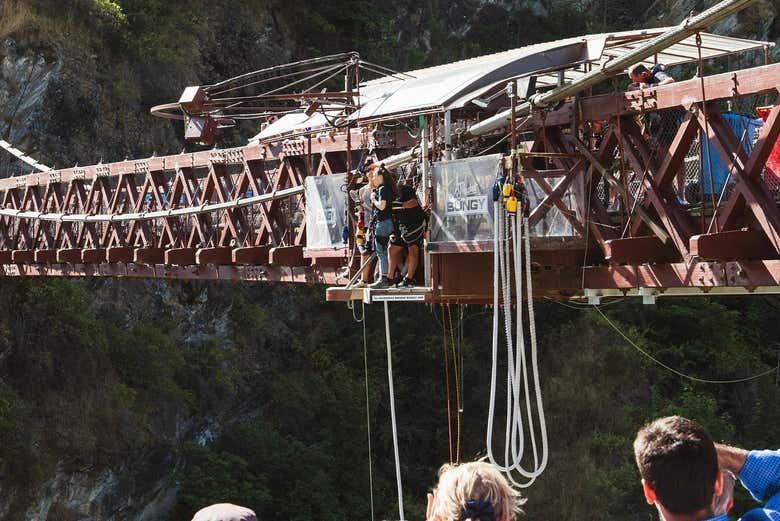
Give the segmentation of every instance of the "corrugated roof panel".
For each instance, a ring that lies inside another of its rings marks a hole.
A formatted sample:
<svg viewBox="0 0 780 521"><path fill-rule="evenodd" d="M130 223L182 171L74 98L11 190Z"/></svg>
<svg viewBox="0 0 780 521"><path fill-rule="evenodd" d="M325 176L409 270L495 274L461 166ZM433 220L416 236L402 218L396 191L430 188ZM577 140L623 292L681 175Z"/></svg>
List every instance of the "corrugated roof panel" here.
<svg viewBox="0 0 780 521"><path fill-rule="evenodd" d="M560 69L600 57L607 38L603 36L597 35L586 38L581 37L534 45L506 52L407 73L416 77L401 79L395 76L384 81L371 81L361 85L361 108L350 118L364 120L428 109L465 103L470 100L463 98L464 94L471 93L475 96L499 82L504 82L509 78L525 76L542 71Z"/></svg>
<svg viewBox="0 0 780 521"><path fill-rule="evenodd" d="M537 76L537 86L557 85L558 79L557 70L565 69L565 81L571 81L585 74L583 63L588 62L596 70L609 60L622 56L671 28L662 27L642 30L588 35L535 44L519 48L432 67L408 71L405 77L386 76L360 84L360 110L350 115L352 120L379 120L450 108L457 108L513 79L533 75ZM774 43L701 33L701 50L703 60L773 45ZM699 58L695 35L666 48L656 55L657 61L668 66L694 62ZM261 134L266 137L278 130L288 132L312 126L325 125L323 121L310 121L306 118L292 118L285 116L278 124L269 126ZM655 57L641 62L650 66L655 63Z"/></svg>

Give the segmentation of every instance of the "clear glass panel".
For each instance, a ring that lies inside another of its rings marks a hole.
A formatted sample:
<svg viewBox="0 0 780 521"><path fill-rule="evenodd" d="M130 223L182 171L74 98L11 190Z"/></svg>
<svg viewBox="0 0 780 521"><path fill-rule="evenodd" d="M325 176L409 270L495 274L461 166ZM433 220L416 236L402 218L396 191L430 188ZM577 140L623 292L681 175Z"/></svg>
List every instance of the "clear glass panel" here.
<svg viewBox="0 0 780 521"><path fill-rule="evenodd" d="M306 215L306 234L307 248L340 248L344 246L341 235L345 222L345 215L346 195L345 191L346 179L346 174L333 174L322 176L310 176L305 179Z"/></svg>

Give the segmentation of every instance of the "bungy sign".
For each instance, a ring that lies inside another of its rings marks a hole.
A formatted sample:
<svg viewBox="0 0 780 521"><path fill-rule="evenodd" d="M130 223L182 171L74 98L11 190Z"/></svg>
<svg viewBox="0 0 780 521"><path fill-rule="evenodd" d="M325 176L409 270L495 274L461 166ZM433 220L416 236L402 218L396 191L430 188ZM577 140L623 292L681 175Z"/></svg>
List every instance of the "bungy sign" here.
<svg viewBox="0 0 780 521"><path fill-rule="evenodd" d="M433 163L432 175L435 192L434 204L431 215L431 242L464 241L482 241L492 240L492 226L493 220L492 187L500 170L501 154Z"/></svg>
<svg viewBox="0 0 780 521"><path fill-rule="evenodd" d="M478 241L493 241L493 211L492 188L501 171L502 154L493 155L439 162L433 164L432 174L435 191L435 199L431 216L431 242ZM557 208L551 208L545 214L531 229L531 236L573 236L574 232L570 224ZM534 180L526 179L530 208L535 208L544 198L545 194ZM575 193L581 193L581 183L575 182L561 197L578 214Z"/></svg>

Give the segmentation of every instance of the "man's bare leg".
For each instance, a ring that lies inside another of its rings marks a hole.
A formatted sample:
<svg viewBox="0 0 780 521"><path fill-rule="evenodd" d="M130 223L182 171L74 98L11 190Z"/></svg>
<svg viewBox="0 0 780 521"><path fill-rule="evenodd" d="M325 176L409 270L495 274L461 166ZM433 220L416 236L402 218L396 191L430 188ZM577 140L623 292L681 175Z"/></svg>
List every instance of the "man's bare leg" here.
<svg viewBox="0 0 780 521"><path fill-rule="evenodd" d="M367 263L363 269L361 275L361 281L367 284L372 282L373 276L374 271L376 263L376 257L372 261ZM365 265L366 261L374 254L371 252L363 256L361 253L361 265Z"/></svg>
<svg viewBox="0 0 780 521"><path fill-rule="evenodd" d="M411 244L408 248L407 269L407 273L406 277L410 280L414 280L419 263L420 250L419 245L415 244Z"/></svg>
<svg viewBox="0 0 780 521"><path fill-rule="evenodd" d="M398 268L401 264L403 259L403 247L391 244L389 247L389 260L388 273L387 275L389 279L395 279Z"/></svg>

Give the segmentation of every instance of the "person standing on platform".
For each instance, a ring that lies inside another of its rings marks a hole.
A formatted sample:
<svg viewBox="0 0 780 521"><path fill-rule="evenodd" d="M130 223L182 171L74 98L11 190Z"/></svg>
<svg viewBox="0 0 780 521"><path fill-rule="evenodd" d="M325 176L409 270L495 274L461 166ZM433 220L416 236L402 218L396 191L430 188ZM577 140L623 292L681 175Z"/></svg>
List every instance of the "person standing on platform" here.
<svg viewBox="0 0 780 521"><path fill-rule="evenodd" d="M389 278L389 269L388 246L390 237L394 231L394 226L392 216L392 202L395 197L394 183L391 173L384 168L374 171L374 176L371 183L374 188L371 194L371 201L373 210L372 221L372 234L374 241L374 247L378 258L379 270L379 279L369 286L372 289L382 289L391 287L395 284L395 280Z"/></svg>

